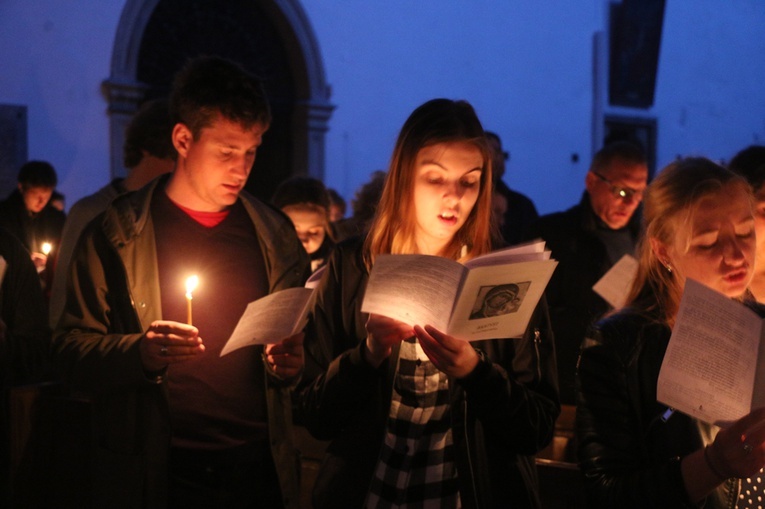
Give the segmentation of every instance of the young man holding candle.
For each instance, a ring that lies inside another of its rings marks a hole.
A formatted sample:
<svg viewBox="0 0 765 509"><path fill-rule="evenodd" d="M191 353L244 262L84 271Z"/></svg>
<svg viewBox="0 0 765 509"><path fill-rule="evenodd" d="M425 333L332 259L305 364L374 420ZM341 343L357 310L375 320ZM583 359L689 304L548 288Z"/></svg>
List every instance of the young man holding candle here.
<svg viewBox="0 0 765 509"><path fill-rule="evenodd" d="M29 252L38 272L42 272L46 267L48 255L59 243L66 217L64 213L51 205L50 200L57 183L57 175L53 166L45 161L29 161L20 168L17 179L17 188L4 201L0 202L0 224L18 238ZM49 246L48 253L44 253L43 246L46 242Z"/></svg>
<svg viewBox="0 0 765 509"><path fill-rule="evenodd" d="M267 347L242 349L220 357L221 350L248 303L277 290L302 284L309 271L307 259L289 219L242 191L271 119L261 84L235 64L218 58L204 57L192 61L177 75L170 101L175 123L171 137L179 158L173 172L138 191L116 199L100 219L91 223L82 236L70 267L65 310L54 339L55 351L73 387L91 396L95 416L94 465L88 497L96 507L289 508L298 504L297 462L291 445L288 385L298 377L303 367L302 333ZM199 284L193 291L193 326L189 322L186 280L197 275Z"/></svg>

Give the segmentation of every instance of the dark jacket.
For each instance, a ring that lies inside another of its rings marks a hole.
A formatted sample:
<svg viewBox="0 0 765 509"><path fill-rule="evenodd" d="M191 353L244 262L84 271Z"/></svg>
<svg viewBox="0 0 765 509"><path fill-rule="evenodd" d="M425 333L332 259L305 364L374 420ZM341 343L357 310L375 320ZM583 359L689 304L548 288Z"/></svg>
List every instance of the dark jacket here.
<svg viewBox="0 0 765 509"><path fill-rule="evenodd" d="M535 206L531 199L521 193L511 189L500 179L495 184L495 191L503 195L507 202L507 209L504 215L504 220L501 230L501 234L505 242L509 245L514 245L520 243L523 239L524 232L533 224L538 220L539 216Z"/></svg>
<svg viewBox="0 0 765 509"><path fill-rule="evenodd" d="M304 388L299 397L299 415L308 429L316 438L331 441L315 486L313 499L316 508L359 508L363 505L382 444L389 410L397 351L376 370L363 359L366 316L360 309L368 277L361 255L361 239L354 239L338 245L316 292L316 300L306 332L306 367ZM550 442L559 409L554 360L554 348L545 303L541 301L523 338L474 342L482 360L472 374L461 380L450 380L453 433L462 504L464 508L539 507L536 470L533 455Z"/></svg>
<svg viewBox="0 0 765 509"><path fill-rule="evenodd" d="M154 229L150 211L151 196L164 177L150 185L116 199L106 212L89 224L79 242L71 263L66 305L54 338L55 353L70 384L93 400L95 443L91 471L83 474L92 476L92 507L163 508L165 503L168 447L170 439L167 393L162 377L150 377L143 371L138 348L139 340L152 321L162 318ZM302 284L308 273L307 257L294 232L294 228L284 215L242 192L240 199L252 220L263 254L270 292ZM271 445L286 507L298 507L297 465L290 432L291 418L288 389L268 375L267 402Z"/></svg>
<svg viewBox="0 0 765 509"><path fill-rule="evenodd" d="M591 288L612 266L605 246L596 234L598 220L591 208L589 196L585 192L579 204L565 211L543 216L526 234L527 239L543 238L552 257L559 262L546 289L553 331L555 336L561 402L565 404L575 404L575 371L580 345L589 327L611 309L610 305ZM633 239L637 241L639 230L639 220L637 211L627 227Z"/></svg>
<svg viewBox="0 0 765 509"><path fill-rule="evenodd" d="M46 371L50 346L51 332L45 319L47 312L37 272L28 252L17 238L6 230L0 227L0 257L4 259L5 269L0 287L0 350L0 440L0 507L13 507L10 497L10 472L11 460L9 435L12 417L15 425L26 419L30 420L30 411L10 413L9 399L11 387L41 381ZM21 474L16 470L14 479L17 484ZM23 451L15 450L17 456Z"/></svg>
<svg viewBox="0 0 765 509"><path fill-rule="evenodd" d="M4 323L4 341L0 341L0 357L2 365L3 386L6 390L10 386L39 381L46 370L50 347L51 331L47 324L41 321L48 313L37 272L28 252L17 238L0 226L0 255L5 259L6 267L0 288L0 317Z"/></svg>
<svg viewBox="0 0 765 509"><path fill-rule="evenodd" d="M668 407L657 402L656 391L658 376L671 333L669 327L633 309L628 308L598 323L583 344L578 371L580 389L576 420L580 465L585 475L589 501L592 507L641 509L695 507L687 498L680 472L680 459L712 441L718 431L717 427L704 423L679 412L674 412L665 422L662 418ZM738 480L728 480L697 506L707 509L734 508L738 493Z"/></svg>
<svg viewBox="0 0 765 509"><path fill-rule="evenodd" d="M0 203L0 226L4 227L20 240L26 249L33 252L41 252L41 246L43 242L52 242L56 248L59 244L64 224L66 218L65 214L48 203L41 211L33 216L28 213L21 194L19 190L14 190L8 198Z"/></svg>

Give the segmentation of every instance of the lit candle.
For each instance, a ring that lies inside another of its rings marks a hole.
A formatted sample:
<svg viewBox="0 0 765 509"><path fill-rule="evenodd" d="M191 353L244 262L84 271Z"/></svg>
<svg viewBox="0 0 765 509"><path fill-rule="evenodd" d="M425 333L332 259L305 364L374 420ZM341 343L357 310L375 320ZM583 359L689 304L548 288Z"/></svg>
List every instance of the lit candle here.
<svg viewBox="0 0 765 509"><path fill-rule="evenodd" d="M52 249L52 244L48 242L44 242L41 247L42 253L47 256L49 255Z"/></svg>
<svg viewBox="0 0 765 509"><path fill-rule="evenodd" d="M187 323L192 326L192 293L198 285L198 276L194 275L187 278L186 283L186 288L187 310Z"/></svg>

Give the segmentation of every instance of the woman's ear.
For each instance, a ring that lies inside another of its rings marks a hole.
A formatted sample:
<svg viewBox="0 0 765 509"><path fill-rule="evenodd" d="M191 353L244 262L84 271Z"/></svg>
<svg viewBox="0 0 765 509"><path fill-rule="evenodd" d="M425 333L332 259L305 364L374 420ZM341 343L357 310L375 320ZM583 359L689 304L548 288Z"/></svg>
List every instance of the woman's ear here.
<svg viewBox="0 0 765 509"><path fill-rule="evenodd" d="M661 264L665 265L665 266L672 263L669 253L668 247L662 242L658 239L654 237L650 237L649 239L652 251Z"/></svg>

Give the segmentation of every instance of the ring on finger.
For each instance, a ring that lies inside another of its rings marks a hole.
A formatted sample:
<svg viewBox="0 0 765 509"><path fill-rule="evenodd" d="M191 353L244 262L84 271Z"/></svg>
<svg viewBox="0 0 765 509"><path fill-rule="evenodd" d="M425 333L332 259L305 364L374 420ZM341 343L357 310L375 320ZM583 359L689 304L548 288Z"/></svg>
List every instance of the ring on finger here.
<svg viewBox="0 0 765 509"><path fill-rule="evenodd" d="M162 346L160 349L160 355L162 356L166 356L168 352L168 350L166 346Z"/></svg>

